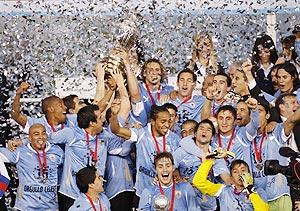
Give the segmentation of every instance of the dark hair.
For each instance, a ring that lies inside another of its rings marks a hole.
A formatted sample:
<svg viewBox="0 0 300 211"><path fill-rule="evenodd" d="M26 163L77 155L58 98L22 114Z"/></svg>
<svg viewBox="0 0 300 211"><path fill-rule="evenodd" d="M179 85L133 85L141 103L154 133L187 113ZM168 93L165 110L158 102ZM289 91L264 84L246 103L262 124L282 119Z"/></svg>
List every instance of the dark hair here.
<svg viewBox="0 0 300 211"><path fill-rule="evenodd" d="M214 77L219 75L222 76L226 77L227 87L231 87L232 80L231 80L230 76L225 73L221 72L217 73L214 75Z"/></svg>
<svg viewBox="0 0 300 211"><path fill-rule="evenodd" d="M285 45L288 49L292 51L292 58L291 58L294 62L298 56L295 49L295 41L296 37L295 35L291 35L289 36L288 36L282 39L281 43L283 44L281 45Z"/></svg>
<svg viewBox="0 0 300 211"><path fill-rule="evenodd" d="M152 105L150 111L150 119L152 120L156 120L158 116L159 113L164 112L168 112L169 114L169 112L166 107L162 106L154 105Z"/></svg>
<svg viewBox="0 0 300 211"><path fill-rule="evenodd" d="M215 127L214 126L212 121L208 119L203 119L205 120L200 121L197 125L195 129L195 131L197 131L200 125L205 124L209 124L212 130L212 137L215 135L216 131Z"/></svg>
<svg viewBox="0 0 300 211"><path fill-rule="evenodd" d="M92 122L97 122L97 117L95 113L95 111L99 110L99 107L97 105L93 104L91 105L89 105L82 108L78 111L77 118L78 126L81 128L85 129L89 127L91 121Z"/></svg>
<svg viewBox="0 0 300 211"><path fill-rule="evenodd" d="M177 81L178 83L181 75L181 74L185 73L189 73L192 74L193 78L193 82L196 82L197 80L197 75L194 73L195 72L189 69L184 69L180 71L177 76Z"/></svg>
<svg viewBox="0 0 300 211"><path fill-rule="evenodd" d="M237 115L236 110L233 106L229 105L223 105L225 106L221 106L218 110L216 116L218 116L218 115L221 111L225 112L223 111L229 111L233 116L235 120Z"/></svg>
<svg viewBox="0 0 300 211"><path fill-rule="evenodd" d="M110 114L112 114L111 109L112 108L108 108L105 115L105 119L108 124L109 124L109 119L110 119L112 115Z"/></svg>
<svg viewBox="0 0 300 211"><path fill-rule="evenodd" d="M67 112L70 113L69 109L70 110L71 109L75 109L75 106L74 99L79 96L73 94L71 95L69 95L65 97L62 99L64 103L64 104L67 108Z"/></svg>
<svg viewBox="0 0 300 211"><path fill-rule="evenodd" d="M181 130L183 125L191 123L195 125L195 129L197 127L198 123L198 122L192 119L187 119L189 120L185 120L181 125Z"/></svg>
<svg viewBox="0 0 300 211"><path fill-rule="evenodd" d="M144 75L145 69L149 63L155 63L159 64L161 71L161 81L159 82L163 82L165 79L165 69L163 65L158 59L154 58L150 59L149 59L143 64L141 72L141 76L143 81L145 81L145 79Z"/></svg>
<svg viewBox="0 0 300 211"><path fill-rule="evenodd" d="M231 175L233 168L237 165L243 165L247 167L248 172L250 172L250 169L248 164L244 160L238 159L236 159L232 161L230 167L229 166L230 173Z"/></svg>
<svg viewBox="0 0 300 211"><path fill-rule="evenodd" d="M158 161L163 158L169 158L171 161L172 165L174 165L174 160L173 155L169 152L163 152L159 153L156 157L155 155L154 162L154 166L156 167Z"/></svg>
<svg viewBox="0 0 300 211"><path fill-rule="evenodd" d="M240 99L236 104L237 105L242 102L246 104L247 106L248 112L250 116L251 111L246 102L244 99Z"/></svg>
<svg viewBox="0 0 300 211"><path fill-rule="evenodd" d="M47 97L42 100L42 111L47 117L48 112L48 108L51 106L54 101L59 100L60 100L60 98L56 96L52 95L52 96Z"/></svg>
<svg viewBox="0 0 300 211"><path fill-rule="evenodd" d="M274 42L270 36L265 34L262 34L256 38L252 52L252 64L256 66L260 66L259 48L260 44L263 48L268 48L270 51L270 63L271 61L274 65L275 64L278 58L277 50L276 50Z"/></svg>
<svg viewBox="0 0 300 211"><path fill-rule="evenodd" d="M280 109L279 107L280 105L285 103L285 98L288 97L297 97L296 94L290 93L286 93L281 95L276 99L275 103L275 107L280 114Z"/></svg>
<svg viewBox="0 0 300 211"><path fill-rule="evenodd" d="M293 90L297 89L299 86L299 77L296 67L291 63L287 61L281 64L278 64L277 69L276 76L276 78L278 74L278 70L283 69L288 73L292 76L290 77L294 77L293 84Z"/></svg>
<svg viewBox="0 0 300 211"><path fill-rule="evenodd" d="M83 193L87 193L89 186L89 184L95 183L94 182L96 178L96 174L97 170L94 166L88 166L79 170L76 174L76 183L79 190Z"/></svg>
<svg viewBox="0 0 300 211"><path fill-rule="evenodd" d="M166 103L162 106L168 109L172 109L173 110L177 113L178 109L177 108L174 104L170 103Z"/></svg>

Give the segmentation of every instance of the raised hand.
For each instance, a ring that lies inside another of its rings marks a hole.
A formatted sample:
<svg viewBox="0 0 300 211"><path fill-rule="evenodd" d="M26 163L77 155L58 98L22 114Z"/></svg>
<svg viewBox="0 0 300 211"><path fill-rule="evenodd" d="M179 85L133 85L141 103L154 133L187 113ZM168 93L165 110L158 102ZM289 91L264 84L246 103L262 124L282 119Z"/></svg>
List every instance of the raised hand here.
<svg viewBox="0 0 300 211"><path fill-rule="evenodd" d="M120 99L114 99L111 105L111 112L113 115L117 115L119 112L121 107L121 103Z"/></svg>
<svg viewBox="0 0 300 211"><path fill-rule="evenodd" d="M29 89L30 85L30 84L26 82L22 82L16 91L16 94L22 94Z"/></svg>
<svg viewBox="0 0 300 211"><path fill-rule="evenodd" d="M246 101L246 103L249 109L255 110L257 108L258 102L255 98L250 97L250 99L249 97Z"/></svg>

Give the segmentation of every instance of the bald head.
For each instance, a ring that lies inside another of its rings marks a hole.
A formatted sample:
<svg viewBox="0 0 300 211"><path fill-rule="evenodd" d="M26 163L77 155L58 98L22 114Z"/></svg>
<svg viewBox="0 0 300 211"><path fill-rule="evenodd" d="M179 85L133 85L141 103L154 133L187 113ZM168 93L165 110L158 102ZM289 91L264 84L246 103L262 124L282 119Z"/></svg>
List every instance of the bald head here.
<svg viewBox="0 0 300 211"><path fill-rule="evenodd" d="M45 125L39 124L35 124L31 126L29 130L29 140L33 149L38 150L44 149L47 141L48 136L47 135L46 130L44 126Z"/></svg>

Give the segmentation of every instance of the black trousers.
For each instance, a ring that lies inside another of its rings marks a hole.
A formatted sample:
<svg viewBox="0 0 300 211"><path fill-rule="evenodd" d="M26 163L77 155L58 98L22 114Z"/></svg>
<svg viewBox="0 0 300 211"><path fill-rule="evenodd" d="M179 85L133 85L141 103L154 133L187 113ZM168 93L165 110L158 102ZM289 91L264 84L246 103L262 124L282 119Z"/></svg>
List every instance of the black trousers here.
<svg viewBox="0 0 300 211"><path fill-rule="evenodd" d="M0 210L3 211L7 211L7 208L5 202L5 197L4 194L0 200Z"/></svg>
<svg viewBox="0 0 300 211"><path fill-rule="evenodd" d="M65 195L58 192L58 197L59 211L68 211L70 207L74 204L75 200Z"/></svg>
<svg viewBox="0 0 300 211"><path fill-rule="evenodd" d="M121 211L119 210L126 211L132 211L132 208L133 198L135 194L135 192L131 191L126 191L117 195L111 199L110 200L111 207L111 211Z"/></svg>
<svg viewBox="0 0 300 211"><path fill-rule="evenodd" d="M136 209L137 209L139 204L140 198L140 197L135 194L134 194L132 207Z"/></svg>

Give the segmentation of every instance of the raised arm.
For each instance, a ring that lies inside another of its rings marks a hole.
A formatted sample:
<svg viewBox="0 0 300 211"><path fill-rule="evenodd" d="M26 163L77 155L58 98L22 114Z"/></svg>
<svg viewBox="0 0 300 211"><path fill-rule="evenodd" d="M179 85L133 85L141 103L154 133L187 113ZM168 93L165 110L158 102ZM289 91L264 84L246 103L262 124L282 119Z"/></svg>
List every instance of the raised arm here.
<svg viewBox="0 0 300 211"><path fill-rule="evenodd" d="M247 105L251 112L250 117L250 122L245 126L246 128L247 136L248 140L254 140L252 139L256 136L258 128L259 128L259 115L257 109L257 107L258 103L256 99L252 98L248 98L246 102Z"/></svg>
<svg viewBox="0 0 300 211"><path fill-rule="evenodd" d="M295 125L299 120L300 122L300 108L298 108L294 113L294 114L289 117L283 124L285 135L288 136L290 135Z"/></svg>
<svg viewBox="0 0 300 211"><path fill-rule="evenodd" d="M95 73L97 81L96 92L94 97L94 101L99 101L103 98L105 94L105 90L104 75L105 75L104 64L103 62L99 63L98 63L95 68Z"/></svg>
<svg viewBox="0 0 300 211"><path fill-rule="evenodd" d="M20 108L21 107L20 100L22 94L26 91L27 91L30 86L30 84L26 82L22 82L19 88L16 90L16 94L12 104L11 117L20 125L24 128L27 122L27 117L21 113Z"/></svg>
<svg viewBox="0 0 300 211"><path fill-rule="evenodd" d="M118 114L120 110L121 104L120 99L115 99L112 104L111 107L111 116L109 122L110 120L110 127L112 132L116 135L126 140L130 139L132 134L131 130L127 128L121 127L118 121Z"/></svg>
<svg viewBox="0 0 300 211"><path fill-rule="evenodd" d="M214 100L213 95L213 89L215 88L211 87L208 87L206 93L206 99L202 108L201 115L201 120L208 119L211 115L212 117L212 108L213 98Z"/></svg>
<svg viewBox="0 0 300 211"><path fill-rule="evenodd" d="M213 159L206 159L208 160L204 160L202 164L200 166L193 179L193 185L203 193L212 196L217 196L220 191L224 186L223 184L215 184L208 180L207 178L210 171L213 165L214 161Z"/></svg>
<svg viewBox="0 0 300 211"><path fill-rule="evenodd" d="M120 105L120 110L118 114L118 116L123 118L123 119L127 120L131 107L128 94L124 83L124 79L119 69L114 69L111 73L111 74L113 78L116 82L117 84L120 97L121 104Z"/></svg>
<svg viewBox="0 0 300 211"><path fill-rule="evenodd" d="M97 84L95 97L94 99L95 105L96 103L99 107L100 112L103 112L107 107L111 99L117 86L115 82L112 78L109 78L107 81L108 89L106 90L105 91L104 73L105 75L104 64L102 63L98 64L97 63L96 70Z"/></svg>

